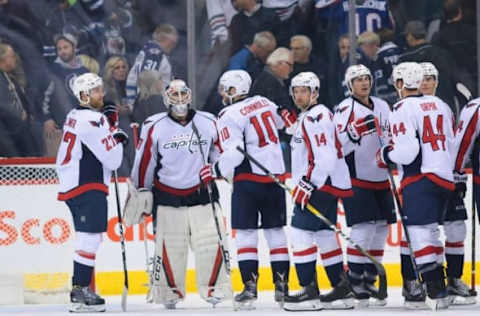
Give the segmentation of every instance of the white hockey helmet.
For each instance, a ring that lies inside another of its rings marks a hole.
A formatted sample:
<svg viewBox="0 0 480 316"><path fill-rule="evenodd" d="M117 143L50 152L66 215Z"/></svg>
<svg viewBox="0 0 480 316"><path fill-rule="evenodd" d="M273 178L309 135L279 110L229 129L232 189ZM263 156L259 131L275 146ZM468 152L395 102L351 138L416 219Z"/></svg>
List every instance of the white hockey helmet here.
<svg viewBox="0 0 480 316"><path fill-rule="evenodd" d="M436 80L437 81L438 81L439 73L437 69L433 63L429 62L422 62L420 64L422 68L424 73L422 74L425 76L434 76Z"/></svg>
<svg viewBox="0 0 480 316"><path fill-rule="evenodd" d="M315 73L311 72L302 72L298 74L293 78L292 78L290 86L290 95L291 95L293 99L295 99L294 92L294 88L297 87L309 87L311 92L310 101L311 102L313 102L317 97L318 99L318 92L320 87L320 83L319 79ZM317 94L314 99L313 97L313 92L316 90Z"/></svg>
<svg viewBox="0 0 480 316"><path fill-rule="evenodd" d="M220 94L225 93L229 100L229 104L233 103L233 99L238 96L248 95L251 85L252 81L250 76L247 71L241 70L229 70L224 73L220 78L219 83L218 90ZM230 89L235 87L235 93L230 95Z"/></svg>
<svg viewBox="0 0 480 316"><path fill-rule="evenodd" d="M394 68L392 72L392 78L396 89L396 83L398 80L402 80L403 84L402 88L409 89L418 89L423 81L424 73L422 66L418 63L414 62L405 62L401 63Z"/></svg>
<svg viewBox="0 0 480 316"><path fill-rule="evenodd" d="M187 115L192 99L191 89L187 85L184 81L179 79L175 79L170 82L167 86L164 92L163 97L164 102L167 108L175 114L176 116L183 117Z"/></svg>
<svg viewBox="0 0 480 316"><path fill-rule="evenodd" d="M367 67L362 64L357 64L359 65L352 65L347 68L345 75L345 80L347 84L348 91L349 91L351 95L353 92L352 83L354 79L365 75L369 76L370 80L370 87L372 87L373 83L373 79L372 75L370 71Z"/></svg>
<svg viewBox="0 0 480 316"><path fill-rule="evenodd" d="M89 104L89 98L85 101L82 100L80 95L82 91L88 98L91 90L95 88L103 85L103 81L101 77L94 73L86 73L79 76L74 80L71 88L75 96L81 104Z"/></svg>

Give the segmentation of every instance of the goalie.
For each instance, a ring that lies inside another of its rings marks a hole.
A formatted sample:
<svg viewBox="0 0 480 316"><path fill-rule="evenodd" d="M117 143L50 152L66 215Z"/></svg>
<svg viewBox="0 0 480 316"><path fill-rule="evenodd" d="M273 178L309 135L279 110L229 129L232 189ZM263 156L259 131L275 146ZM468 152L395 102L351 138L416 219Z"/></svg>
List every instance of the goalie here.
<svg viewBox="0 0 480 316"><path fill-rule="evenodd" d="M131 176L138 191L134 190L127 204L125 216L128 225L140 222L142 213L150 213L149 195L144 190L153 190L153 213L155 232L155 250L151 294L154 302L162 304L168 309L174 309L177 303L185 298L185 279L189 246L195 254L196 279L200 296L206 301L214 305L231 296L231 286L223 260L219 236L215 224L214 216L222 217L219 204L213 212L207 188L200 178L200 172L204 164L200 145L204 152L209 154L207 158L213 163L221 152L215 118L210 114L194 110L190 107L191 99L191 91L183 80L173 80L167 87L164 93L164 102L170 111L150 116L143 124ZM218 205L218 190L212 181L212 198ZM222 236L221 240L225 240L225 227L219 224ZM193 125L199 131L196 135Z"/></svg>

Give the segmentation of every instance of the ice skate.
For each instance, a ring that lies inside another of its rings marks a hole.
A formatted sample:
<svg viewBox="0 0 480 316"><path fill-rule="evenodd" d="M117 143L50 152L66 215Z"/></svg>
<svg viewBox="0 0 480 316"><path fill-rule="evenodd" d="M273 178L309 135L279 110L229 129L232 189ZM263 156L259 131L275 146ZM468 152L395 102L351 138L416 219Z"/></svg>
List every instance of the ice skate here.
<svg viewBox="0 0 480 316"><path fill-rule="evenodd" d="M448 278L447 292L449 297L449 301L451 305L470 305L476 303L476 293L471 290L461 279L457 278Z"/></svg>
<svg viewBox="0 0 480 316"><path fill-rule="evenodd" d="M447 291L444 279L439 280L434 280L426 282L427 292L426 304L433 310L446 309L449 305L449 300Z"/></svg>
<svg viewBox="0 0 480 316"><path fill-rule="evenodd" d="M416 280L404 280L402 291L402 295L405 299L404 306L409 309L425 309L429 307L425 303L425 292L422 288L423 286Z"/></svg>
<svg viewBox="0 0 480 316"><path fill-rule="evenodd" d="M369 282L365 282L365 288L368 292L370 296L369 302L369 306L384 306L387 304L387 300L384 298L380 298L378 294L378 290L375 286L374 283Z"/></svg>
<svg viewBox="0 0 480 316"><path fill-rule="evenodd" d="M323 309L322 304L320 300L320 293L315 279L312 283L304 287L298 292L294 294L285 296L283 309L287 311L318 311Z"/></svg>
<svg viewBox="0 0 480 316"><path fill-rule="evenodd" d="M354 295L351 290L347 278L342 278L341 282L334 287L331 291L324 295L320 295L320 299L325 309L353 309L355 304L354 303Z"/></svg>
<svg viewBox="0 0 480 316"><path fill-rule="evenodd" d="M102 312L106 311L105 304L105 300L99 296L95 293L91 291L89 287L74 286L70 294L70 298L71 304L69 310L71 312L79 313Z"/></svg>
<svg viewBox="0 0 480 316"><path fill-rule="evenodd" d="M254 309L253 303L257 300L257 286L256 281L250 280L245 283L243 291L235 296L234 299L234 309L237 310L249 310Z"/></svg>
<svg viewBox="0 0 480 316"><path fill-rule="evenodd" d="M275 302L279 303L280 307L283 307L284 299L288 294L288 285L286 282L278 280L275 284L274 298Z"/></svg>

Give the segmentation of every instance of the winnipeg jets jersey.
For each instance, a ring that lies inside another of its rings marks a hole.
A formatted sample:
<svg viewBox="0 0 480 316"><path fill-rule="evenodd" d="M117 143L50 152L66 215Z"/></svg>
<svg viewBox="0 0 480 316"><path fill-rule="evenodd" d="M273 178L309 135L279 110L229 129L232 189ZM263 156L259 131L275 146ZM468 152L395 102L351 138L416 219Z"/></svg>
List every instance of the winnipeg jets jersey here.
<svg viewBox="0 0 480 316"><path fill-rule="evenodd" d="M480 183L479 170L479 164L480 158L478 145L475 146L480 133L479 117L480 115L479 111L480 107L480 97L471 101L462 109L459 120L456 132L455 153L455 171L461 172L465 166L466 162L470 160L470 156L472 155L472 163L474 171L474 180L476 184Z"/></svg>
<svg viewBox="0 0 480 316"><path fill-rule="evenodd" d="M284 128L284 124L280 116L277 112L278 106L266 98L261 96L253 96L233 104L223 109L219 114L219 131L224 152L221 156L218 162L218 167L222 175L227 178L234 176L234 181L245 180L268 183L273 181L268 176L255 165L247 160L242 153L235 148L239 146L261 163L274 174L281 175L285 174L285 167L279 138L278 129Z"/></svg>
<svg viewBox="0 0 480 316"><path fill-rule="evenodd" d="M403 186L419 180L425 176L440 186L450 190L454 190L453 177L453 163L455 146L454 129L454 118L449 106L440 99L434 96L420 96L406 97L395 104L390 116L390 124L393 143L393 148L388 154L390 159L403 167L400 173Z"/></svg>
<svg viewBox="0 0 480 316"><path fill-rule="evenodd" d="M362 136L360 142L356 143L352 142L348 136L346 125L368 115L372 115L376 117L382 130L382 136L384 144L389 142L388 135L389 126L388 121L390 109L386 102L376 97L370 97L370 102L374 105L371 109L354 97L349 97L341 102L336 108L334 116L334 122L337 129L338 137L342 145L346 160L352 180L352 185L367 189L372 189L383 190L389 188L388 175L386 169L379 168L376 163L376 153L380 147L380 145L377 133Z"/></svg>
<svg viewBox="0 0 480 316"><path fill-rule="evenodd" d="M110 127L107 119L103 114L88 108L79 106L68 113L64 123L62 141L58 150L56 162L57 173L60 181L60 188L58 196L58 200L67 200L77 196L88 191L95 190L101 191L108 194L108 186L110 182L112 170L116 170L120 166L123 154L123 146L117 143L109 129Z"/></svg>
<svg viewBox="0 0 480 316"><path fill-rule="evenodd" d="M290 143L292 151L292 180L296 183L304 176L319 189L340 197L352 196L351 183L348 168L345 162L341 145L337 137L332 113L323 105L315 105L300 115L297 126Z"/></svg>
<svg viewBox="0 0 480 316"><path fill-rule="evenodd" d="M188 195L198 190L201 183L199 174L200 170L205 164L199 146L202 146L203 152L211 162L215 161L221 151L218 136L215 117L208 113L200 111L190 111L187 117L187 124L183 125L165 112L154 115L146 119L142 126L141 135L137 146L135 159L131 174L132 179L137 187L150 188L154 186L160 191L180 196ZM192 127L192 121L198 130L200 138L199 140Z"/></svg>

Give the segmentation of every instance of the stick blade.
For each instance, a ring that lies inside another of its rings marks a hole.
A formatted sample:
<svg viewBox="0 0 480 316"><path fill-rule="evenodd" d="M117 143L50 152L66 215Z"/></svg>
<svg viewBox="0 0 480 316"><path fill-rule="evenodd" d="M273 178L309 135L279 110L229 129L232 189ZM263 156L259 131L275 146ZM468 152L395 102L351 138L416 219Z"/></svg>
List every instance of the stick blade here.
<svg viewBox="0 0 480 316"><path fill-rule="evenodd" d="M125 284L122 292L121 305L122 311L125 312L127 311L127 302L128 288Z"/></svg>

